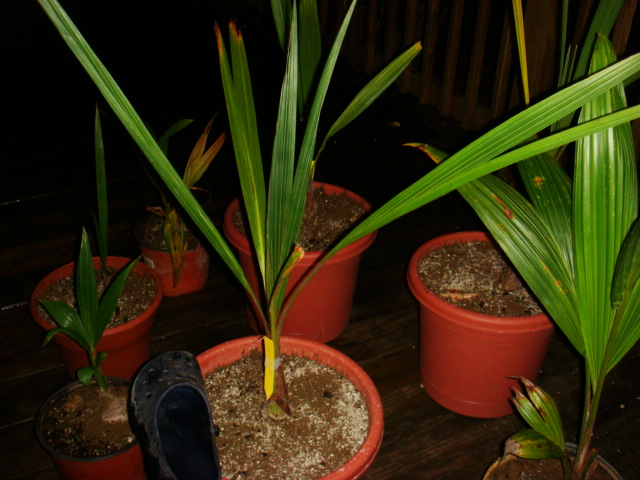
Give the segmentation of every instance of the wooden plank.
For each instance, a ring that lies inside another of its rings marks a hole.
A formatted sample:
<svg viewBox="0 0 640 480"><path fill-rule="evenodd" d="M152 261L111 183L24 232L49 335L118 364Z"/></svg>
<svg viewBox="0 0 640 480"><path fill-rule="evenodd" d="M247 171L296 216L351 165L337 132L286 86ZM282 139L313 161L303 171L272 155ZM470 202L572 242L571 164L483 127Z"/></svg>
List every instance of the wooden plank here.
<svg viewBox="0 0 640 480"><path fill-rule="evenodd" d="M619 16L615 24L611 38L616 54L620 58L623 53L625 53L634 17L637 7L637 0L627 0L621 9Z"/></svg>
<svg viewBox="0 0 640 480"><path fill-rule="evenodd" d="M367 4L368 12L365 34L366 41L365 42L366 53L365 62L365 72L370 73L374 71L377 67L376 56L378 28L377 30L378 14L378 0L372 0Z"/></svg>
<svg viewBox="0 0 640 480"><path fill-rule="evenodd" d="M407 0L404 15L405 21L404 26L403 43L402 47L403 49L414 43L418 38L416 33L417 29L417 23L422 20L417 17L417 0ZM399 82L401 91L407 92L410 91L413 70L410 64L401 75Z"/></svg>
<svg viewBox="0 0 640 480"><path fill-rule="evenodd" d="M478 100L478 91L480 84L483 63L488 33L487 32L492 5L492 1L488 0L487 1L479 2L474 29L473 43L471 53L471 60L467 77L465 96L465 109L466 113L462 122L462 128L471 130L474 126L475 117Z"/></svg>
<svg viewBox="0 0 640 480"><path fill-rule="evenodd" d="M511 40L512 24L511 17L507 8L504 17L500 45L497 61L496 72L494 76L494 80L490 105L490 118L495 119L502 115L505 110L507 90L510 83L510 77L509 77L512 54Z"/></svg>
<svg viewBox="0 0 640 480"><path fill-rule="evenodd" d="M461 32L462 18L464 11L464 0L454 0L451 4L451 10L449 18L447 41L447 49L442 82L441 103L439 110L442 115L447 116L451 115L451 108L453 97L453 91L455 80L457 64L458 54L460 46L460 36Z"/></svg>
<svg viewBox="0 0 640 480"><path fill-rule="evenodd" d="M434 104L435 96L431 94L431 90L433 81L433 72L435 60L435 55L436 41L438 34L438 22L439 0L428 1L427 7L426 18L423 36L423 49L421 63L422 66L420 74L420 87L418 97L421 104Z"/></svg>
<svg viewBox="0 0 640 480"><path fill-rule="evenodd" d="M384 38L384 57L388 59L393 57L394 53L396 53L398 49L398 27L397 22L398 12L397 3L393 4L392 2L386 1L384 3L385 6L384 11L385 15L384 22L385 27Z"/></svg>

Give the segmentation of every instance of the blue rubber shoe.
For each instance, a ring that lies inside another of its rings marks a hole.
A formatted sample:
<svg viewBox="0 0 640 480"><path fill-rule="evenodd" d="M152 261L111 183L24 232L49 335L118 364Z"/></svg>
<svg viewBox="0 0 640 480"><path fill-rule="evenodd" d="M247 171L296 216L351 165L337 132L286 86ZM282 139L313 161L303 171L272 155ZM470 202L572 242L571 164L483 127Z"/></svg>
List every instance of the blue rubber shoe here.
<svg viewBox="0 0 640 480"><path fill-rule="evenodd" d="M130 404L132 411L132 427L138 438L144 454L149 478L153 480L220 480L222 476L215 444L215 434L209 404L204 388L204 383L199 366L192 354L182 351L171 351L160 355L147 362L138 373L132 385Z"/></svg>

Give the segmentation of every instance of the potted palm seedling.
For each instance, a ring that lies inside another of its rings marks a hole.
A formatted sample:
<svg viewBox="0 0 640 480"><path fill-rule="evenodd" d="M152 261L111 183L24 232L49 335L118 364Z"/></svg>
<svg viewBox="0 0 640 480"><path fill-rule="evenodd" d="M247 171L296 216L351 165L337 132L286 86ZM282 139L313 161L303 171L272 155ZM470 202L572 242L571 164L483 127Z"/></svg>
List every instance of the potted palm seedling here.
<svg viewBox="0 0 640 480"><path fill-rule="evenodd" d="M100 351L109 353L108 358L102 366L106 375L130 379L140 365L149 359L151 339L150 330L163 295L160 279L152 269L141 263L135 266L132 275L128 277L124 292L119 302L116 314L112 316L106 329L101 335ZM99 112L96 108L95 121L95 130L97 213L94 217L94 221L99 255L93 260L96 270L100 272L98 285L101 292L105 290L112 278L132 260L118 256L108 255L108 220L107 193L104 151ZM40 300L45 299L53 299L67 302L71 306L75 306L76 302L74 276L75 264L71 262L52 271L37 284L29 299L29 307L31 315L37 324L46 332L52 331L57 325L55 319L49 315ZM73 377L79 369L87 364L87 357L84 349L64 332L53 337L69 374Z"/></svg>
<svg viewBox="0 0 640 480"><path fill-rule="evenodd" d="M305 252L288 273L282 296L289 297L334 241L370 210L370 205L355 193L338 186L313 181L316 163L327 142L378 96L417 52L418 48L414 46L383 72L367 86L329 130L309 167L303 162L282 177L279 167L291 161L285 157L297 151L294 135L287 139L286 131L279 143L292 145L291 153L273 151L271 175L258 181L269 191L264 201L264 212L255 211L246 197L235 199L226 210L223 224L226 237L236 249L245 275L263 308L269 303L274 279L265 278L265 264L275 259L278 266L284 259L283 254L270 246L274 255L256 251L251 217L257 213L262 216L260 223L266 224L266 214L277 220L264 229L264 238L273 237L274 242L288 244L293 237ZM297 293L287 308L287 321L280 327L283 334L301 337L325 343L337 337L347 328L361 256L374 240L375 231L355 242L328 261L310 280L311 284ZM288 71L289 83L297 82L294 111L288 113L298 116L300 124L310 126L309 135L316 136L317 120L309 117L322 62L322 43L315 0L300 2L297 29L298 43L296 71ZM238 86L250 86L249 72L243 72L234 66L234 44L242 45L242 36L234 24L230 24L231 60L229 73L222 73L230 115L237 118L253 108L251 104L245 105L230 97ZM292 3L288 0L271 2L278 38L285 54L288 49L292 16ZM252 302L248 308L250 324L256 333L265 333L270 330L265 317ZM257 140L258 131L250 121L245 126L236 121L236 143L243 137ZM280 214L269 213L279 200L270 201L278 196L285 201L287 197L293 199L292 208ZM225 49L221 31L217 30L219 50ZM225 52L221 59L221 68L227 69ZM236 158L242 158L242 149L236 148ZM307 185L299 181L302 174L307 178ZM252 110L251 117L261 117ZM298 201L304 198L304 208ZM258 240L257 245L267 245ZM263 161L257 158L256 165Z"/></svg>
<svg viewBox="0 0 640 480"><path fill-rule="evenodd" d="M230 41L231 63L226 57L221 34L218 35L226 88L231 130L252 243L259 256L267 302L262 308L258 293L253 290L231 248L176 172L125 96L70 20L55 0L39 1L72 50L144 153L176 198L256 304L260 306L267 328L266 336L247 339L254 349L263 348L262 386L265 409L271 417L287 410L286 384L281 355L288 352L287 338L281 338L281 329L292 299L323 264L355 241L375 231L390 222L471 181L495 170L601 130L640 116L640 108L629 108L526 144L531 136L574 111L592 99L640 71L640 56L626 59L573 85L514 116L452 156L448 160L363 219L324 254L289 295L284 294L289 272L305 253L296 243L297 230L317 152L316 139L320 111L339 49L356 2L352 2L319 79L302 140L297 139L298 57L298 28L296 8L292 8L292 27L289 32L287 66L280 99L272 166L279 182L270 177L268 202L259 160L257 138L253 135L255 120L242 39L232 24ZM372 424L363 443L369 452L354 453L363 463L351 468L351 477L338 476L333 478L356 478L370 463L379 445L382 429L381 409L377 392L360 387L364 382L352 381L364 398ZM376 78L376 84L388 84L420 48L415 45L393 62L390 70ZM358 95L338 124L343 126L375 98L366 86L365 93ZM315 342L301 341L289 351L300 355L321 358L326 354L314 350ZM200 355L203 365L218 347L228 351L229 345L223 344ZM337 370L346 375L346 368L331 360ZM271 230L278 225L287 225L294 230ZM294 384L305 382L305 376L293 379ZM250 348L245 346L236 351L236 357ZM231 357L220 361L225 365L234 361ZM292 212L296 214L295 226L291 220ZM224 454L221 449L221 460L224 469ZM203 375L211 368L203 366Z"/></svg>
<svg viewBox="0 0 640 480"><path fill-rule="evenodd" d="M66 480L87 478L98 479L126 478L131 479L145 478L141 450L130 429L127 415L128 381L120 378L104 376L102 365L109 354L99 350L100 341L113 314L127 279L138 260L133 261L126 265L101 296L98 292L95 269L87 234L83 229L80 250L75 273L75 292L77 308L73 308L65 302L45 299L39 301L59 326L48 332L45 343L62 333L78 344L87 356L88 364L77 371L79 382L75 382L55 392L42 406L36 418L36 432L41 445L51 456L62 478Z"/></svg>
<svg viewBox="0 0 640 480"><path fill-rule="evenodd" d="M155 172L149 171L149 176L160 192L162 205L148 207L149 215L136 224L135 235L140 245L144 263L153 268L162 280L164 293L168 296L176 296L201 290L206 283L209 265L209 255L195 234L188 229L170 194L154 176ZM209 122L195 144L189 156L183 176L184 183L191 190L199 190L195 185L200 179L220 150L227 136L224 132L206 149L206 145L214 117ZM170 137L188 126L193 121L184 119L174 123L157 140L166 156Z"/></svg>
<svg viewBox="0 0 640 480"><path fill-rule="evenodd" d="M499 480L501 469L518 457L528 459L519 466L526 470L534 460L545 459L543 465L556 469L555 478L582 480L596 477L596 471L603 468L611 478L620 478L597 454L591 446L596 417L607 375L631 349L640 337L640 270L637 173L630 125L626 123L577 139L572 166L573 176L568 175L550 151L517 163L529 199L493 175L485 176L458 189L481 218L555 322L584 360L584 400L581 426L576 447L567 449L561 419L553 398L526 378L521 378L526 395L516 389L513 404L531 428L514 434L507 440L504 455L491 469L486 478ZM581 109L578 123L584 125L627 107L622 83L591 100ZM609 31L601 24L590 45L582 54L591 58L590 63L579 61L590 73L601 71L616 61L614 50L605 34ZM609 11L610 2L602 2L596 16L602 10ZM546 468L536 464L537 471Z"/></svg>

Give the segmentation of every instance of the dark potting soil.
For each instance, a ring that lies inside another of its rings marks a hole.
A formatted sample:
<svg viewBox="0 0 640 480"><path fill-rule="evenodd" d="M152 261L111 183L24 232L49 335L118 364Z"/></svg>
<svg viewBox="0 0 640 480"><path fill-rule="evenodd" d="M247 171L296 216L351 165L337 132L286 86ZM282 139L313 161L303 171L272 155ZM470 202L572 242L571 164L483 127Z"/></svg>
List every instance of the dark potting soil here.
<svg viewBox="0 0 640 480"><path fill-rule="evenodd" d="M556 480L564 478L562 464L559 459L532 460L515 457L509 457L508 461L503 463L494 471L488 476L486 480ZM615 480L599 466L589 479L592 480Z"/></svg>
<svg viewBox="0 0 640 480"><path fill-rule="evenodd" d="M111 386L107 391L103 391L95 385L87 387L83 386L76 387L68 394L60 398L45 412L42 422L44 438L58 451L74 457L96 457L111 454L125 447L135 439L128 422L127 411L127 386Z"/></svg>
<svg viewBox="0 0 640 480"><path fill-rule="evenodd" d="M142 218L136 228L136 233L138 241L150 248L157 250L167 250L167 248L163 232L163 227L164 217L151 213ZM197 247L198 239L185 223L184 228L185 241L187 245L187 249L191 249Z"/></svg>
<svg viewBox="0 0 640 480"><path fill-rule="evenodd" d="M292 413L291 417L275 420L266 416L262 411L264 400L262 356L257 352L205 376L206 389L211 405L213 422L219 433L216 440L224 477L248 480L311 480L316 479L338 468L348 461L361 446L368 433L369 416L365 402L353 384L336 371L315 361L286 355L282 357Z"/></svg>
<svg viewBox="0 0 640 480"><path fill-rule="evenodd" d="M468 243L460 242L447 245L425 255L418 266L418 271L423 282L427 288L448 302L459 307L479 313L508 317L527 316L541 313L542 309L523 284L502 253L491 242L476 241Z"/></svg>
<svg viewBox="0 0 640 480"><path fill-rule="evenodd" d="M116 306L115 313L106 328L111 328L123 324L136 318L146 311L156 298L157 288L155 281L152 277L135 275L132 271L126 281L120 298ZM41 299L47 299L61 301L77 309L74 276L64 277L51 285L43 294ZM101 297L104 290L104 282L100 272L96 271L97 289ZM43 319L54 325L54 321L39 303L38 310ZM110 278L118 273L109 267L108 274Z"/></svg>
<svg viewBox="0 0 640 480"><path fill-rule="evenodd" d="M332 245L352 226L364 217L366 210L362 205L344 193L338 194L330 194L325 192L324 188L320 187L314 190L314 197L315 207L312 211L305 213L298 243L305 251L317 251L324 250ZM238 210L234 217L234 223L240 232L245 232L242 215Z"/></svg>

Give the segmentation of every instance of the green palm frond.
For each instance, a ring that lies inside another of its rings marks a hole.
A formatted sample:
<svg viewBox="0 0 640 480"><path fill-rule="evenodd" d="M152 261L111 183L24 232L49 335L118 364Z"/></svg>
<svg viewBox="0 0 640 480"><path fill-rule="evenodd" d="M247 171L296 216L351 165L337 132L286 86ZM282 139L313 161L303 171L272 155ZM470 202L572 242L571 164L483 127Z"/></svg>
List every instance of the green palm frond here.
<svg viewBox="0 0 640 480"><path fill-rule="evenodd" d="M615 312L611 305L611 289L616 261L624 239L637 215L638 193L636 166L632 147L633 143L629 123L596 133L578 141L576 147L574 170L573 232L575 249L576 285L579 312L586 351L587 364L593 381L599 377L602 368L608 369L606 356ZM586 104L580 116L581 123L627 107L621 83ZM615 55L609 41L604 37L599 37L595 47L591 71L598 71L615 61Z"/></svg>

